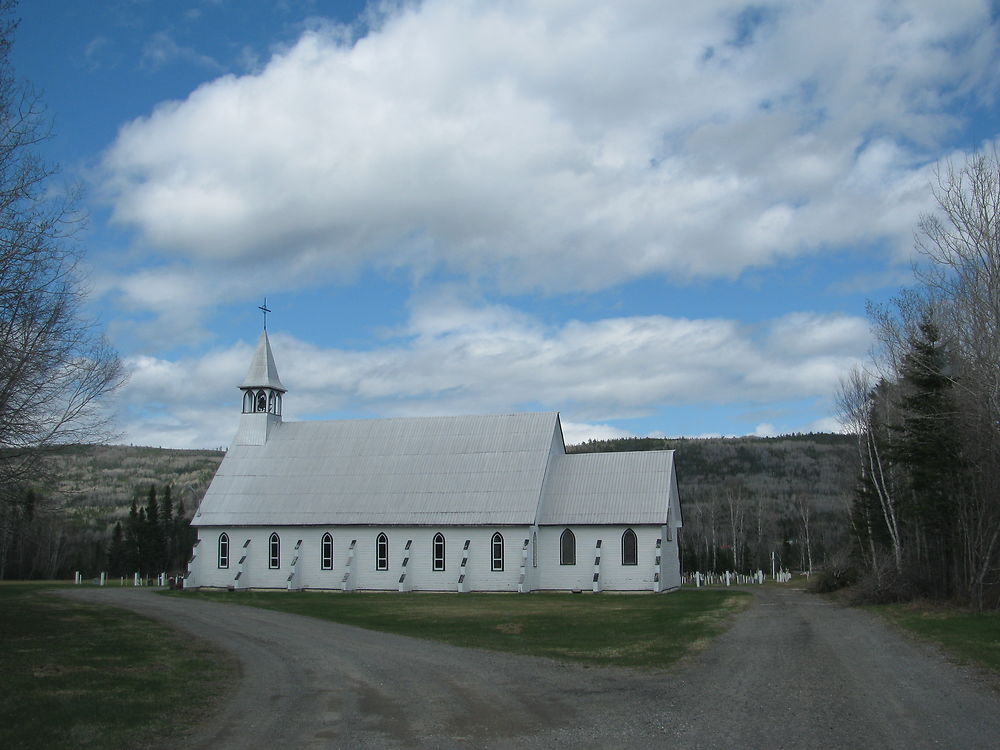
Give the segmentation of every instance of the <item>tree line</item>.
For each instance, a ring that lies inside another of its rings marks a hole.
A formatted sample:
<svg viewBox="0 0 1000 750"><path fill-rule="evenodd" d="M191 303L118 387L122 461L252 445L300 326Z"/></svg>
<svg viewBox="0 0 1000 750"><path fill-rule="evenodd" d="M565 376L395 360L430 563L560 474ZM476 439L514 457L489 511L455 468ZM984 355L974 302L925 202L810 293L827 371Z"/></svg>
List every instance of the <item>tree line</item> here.
<svg viewBox="0 0 1000 750"><path fill-rule="evenodd" d="M843 378L837 397L841 423L855 438L856 488L850 516L855 568L861 577L860 595L873 600L902 600L917 596L960 601L980 609L1000 606L1000 159L995 151L973 155L960 167L942 166L933 188L937 211L922 218L918 226L915 283L886 306L869 306L878 348L868 368L857 368Z"/></svg>
<svg viewBox="0 0 1000 750"><path fill-rule="evenodd" d="M634 450L675 450L675 464L683 523L679 534L682 568L687 571L753 573L760 569L770 573L772 557L776 566L805 571L821 568L840 556L849 543L847 524L853 486L852 441L844 435L818 433L767 438L629 438L595 441L567 446L568 453Z"/></svg>
<svg viewBox="0 0 1000 750"><path fill-rule="evenodd" d="M175 513L171 493L171 488L168 484L161 493L162 501L158 501L156 487L150 486L145 507L140 507L137 500L133 499L125 525L120 520L114 524L107 552L107 572L114 578L139 573L141 577L155 576L162 572L172 573L184 571L196 537L186 514L183 501L179 503Z"/></svg>

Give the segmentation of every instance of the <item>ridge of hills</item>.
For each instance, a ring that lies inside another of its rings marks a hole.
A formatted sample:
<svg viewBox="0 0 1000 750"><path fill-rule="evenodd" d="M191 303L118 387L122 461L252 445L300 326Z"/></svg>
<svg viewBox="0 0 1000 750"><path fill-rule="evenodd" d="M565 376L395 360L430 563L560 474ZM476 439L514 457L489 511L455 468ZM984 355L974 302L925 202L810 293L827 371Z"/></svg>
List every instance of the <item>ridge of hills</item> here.
<svg viewBox="0 0 1000 750"><path fill-rule="evenodd" d="M698 438L626 438L595 441L565 446L568 453L601 452L668 449L676 451L676 466L681 502L686 505L723 494L725 486L740 482L748 491L763 492L776 498L796 494L809 494L820 508L833 507L851 493L854 482L853 462L855 449L851 436L822 433L774 437ZM219 450L170 449L117 445L75 445L64 448L52 457L49 482L39 489L43 495L59 498L63 507L79 520L104 518L109 525L125 516L134 497L141 502L151 485L161 488L171 486L174 504L183 502L189 515L197 507L226 452Z"/></svg>
<svg viewBox="0 0 1000 750"><path fill-rule="evenodd" d="M820 510L839 508L852 493L855 483L856 444L853 436L831 433L809 433L769 437L750 436L718 438L624 438L608 440L593 440L577 445L566 446L568 453L650 450L675 450L675 467L682 506L707 501L725 494L725 488L739 485L751 493L763 493L774 499L796 496L809 496Z"/></svg>
<svg viewBox="0 0 1000 750"><path fill-rule="evenodd" d="M126 517L133 498L142 505L151 486L161 489L170 485L174 506L182 502L189 517L200 502L225 454L219 450L170 449L119 445L72 445L63 448L51 456L48 471L50 479L40 490L43 495L55 499L70 516L89 525L102 521L109 526Z"/></svg>
<svg viewBox="0 0 1000 750"><path fill-rule="evenodd" d="M815 434L762 438L632 438L596 441L567 446L568 453L673 449L682 510L681 550L683 570L757 570L778 556L783 566L810 569L847 545L847 512L855 484L856 448L851 437L841 435ZM175 517L192 517L225 454L222 450L185 450L117 445L70 445L51 455L47 470L31 489L35 499L2 511L8 534L0 540L0 577L66 577L75 570L102 571L107 563L107 551L115 522L127 522L132 501L145 507L151 486L160 498L169 486Z"/></svg>

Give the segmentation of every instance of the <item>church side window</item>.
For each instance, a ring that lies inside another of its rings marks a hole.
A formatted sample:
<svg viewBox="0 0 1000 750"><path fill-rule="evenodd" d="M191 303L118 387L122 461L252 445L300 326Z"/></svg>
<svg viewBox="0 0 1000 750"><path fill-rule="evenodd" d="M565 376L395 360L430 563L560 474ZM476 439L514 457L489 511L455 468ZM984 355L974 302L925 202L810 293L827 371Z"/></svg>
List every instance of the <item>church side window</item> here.
<svg viewBox="0 0 1000 750"><path fill-rule="evenodd" d="M491 571L503 571L504 567L504 541L502 536L498 531L492 536L491 545Z"/></svg>
<svg viewBox="0 0 1000 750"><path fill-rule="evenodd" d="M389 564L388 560L389 556L389 552L387 536L381 532L376 539L376 570L388 570Z"/></svg>
<svg viewBox="0 0 1000 750"><path fill-rule="evenodd" d="M632 529L626 529L622 537L622 566L633 566L637 565L637 537L635 533Z"/></svg>
<svg viewBox="0 0 1000 750"><path fill-rule="evenodd" d="M560 565L576 565L576 541L574 533L569 529L565 529L560 536Z"/></svg>
<svg viewBox="0 0 1000 750"><path fill-rule="evenodd" d="M441 533L436 533L432 542L432 569L435 571L441 571L445 570L445 539Z"/></svg>
<svg viewBox="0 0 1000 750"><path fill-rule="evenodd" d="M323 570L331 570L333 567L333 556L334 546L332 534L326 533L322 536L321 545L321 566Z"/></svg>
<svg viewBox="0 0 1000 750"><path fill-rule="evenodd" d="M218 566L220 569L229 567L229 539L228 534L223 533L219 535L218 546Z"/></svg>
<svg viewBox="0 0 1000 750"><path fill-rule="evenodd" d="M269 540L269 568L276 569L280 567L280 541L279 536L275 533L271 533Z"/></svg>

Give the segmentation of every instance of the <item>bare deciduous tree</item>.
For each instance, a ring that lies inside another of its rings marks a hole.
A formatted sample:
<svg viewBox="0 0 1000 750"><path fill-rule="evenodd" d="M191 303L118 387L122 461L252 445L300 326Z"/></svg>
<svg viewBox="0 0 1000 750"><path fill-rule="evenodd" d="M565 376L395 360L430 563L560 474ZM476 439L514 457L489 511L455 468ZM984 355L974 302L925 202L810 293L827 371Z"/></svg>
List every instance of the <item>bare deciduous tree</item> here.
<svg viewBox="0 0 1000 750"><path fill-rule="evenodd" d="M9 0L0 4L0 452L0 492L9 493L33 475L46 449L66 442L95 442L104 437L107 422L98 407L98 400L123 382L123 368L117 355L82 313L83 293L78 272L80 251L73 239L80 222L73 191L60 192L52 182L55 171L41 160L36 148L48 135L45 111L29 84L17 81L8 58L16 22L9 19L14 3Z"/></svg>

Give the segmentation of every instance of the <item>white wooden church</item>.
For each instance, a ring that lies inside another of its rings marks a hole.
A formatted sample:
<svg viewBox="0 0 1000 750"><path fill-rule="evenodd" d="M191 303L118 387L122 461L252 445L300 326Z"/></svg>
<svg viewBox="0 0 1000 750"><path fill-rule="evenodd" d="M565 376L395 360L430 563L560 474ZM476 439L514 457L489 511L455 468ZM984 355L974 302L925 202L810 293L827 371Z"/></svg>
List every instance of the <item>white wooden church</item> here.
<svg viewBox="0 0 1000 750"><path fill-rule="evenodd" d="M558 413L522 413L505 415L292 422L282 421L283 388L265 329L243 384L242 414L237 434L193 519L198 536L185 587L354 590L487 591L529 592L538 590L627 591L666 591L680 586L677 533L681 518L672 451L566 454Z"/></svg>

